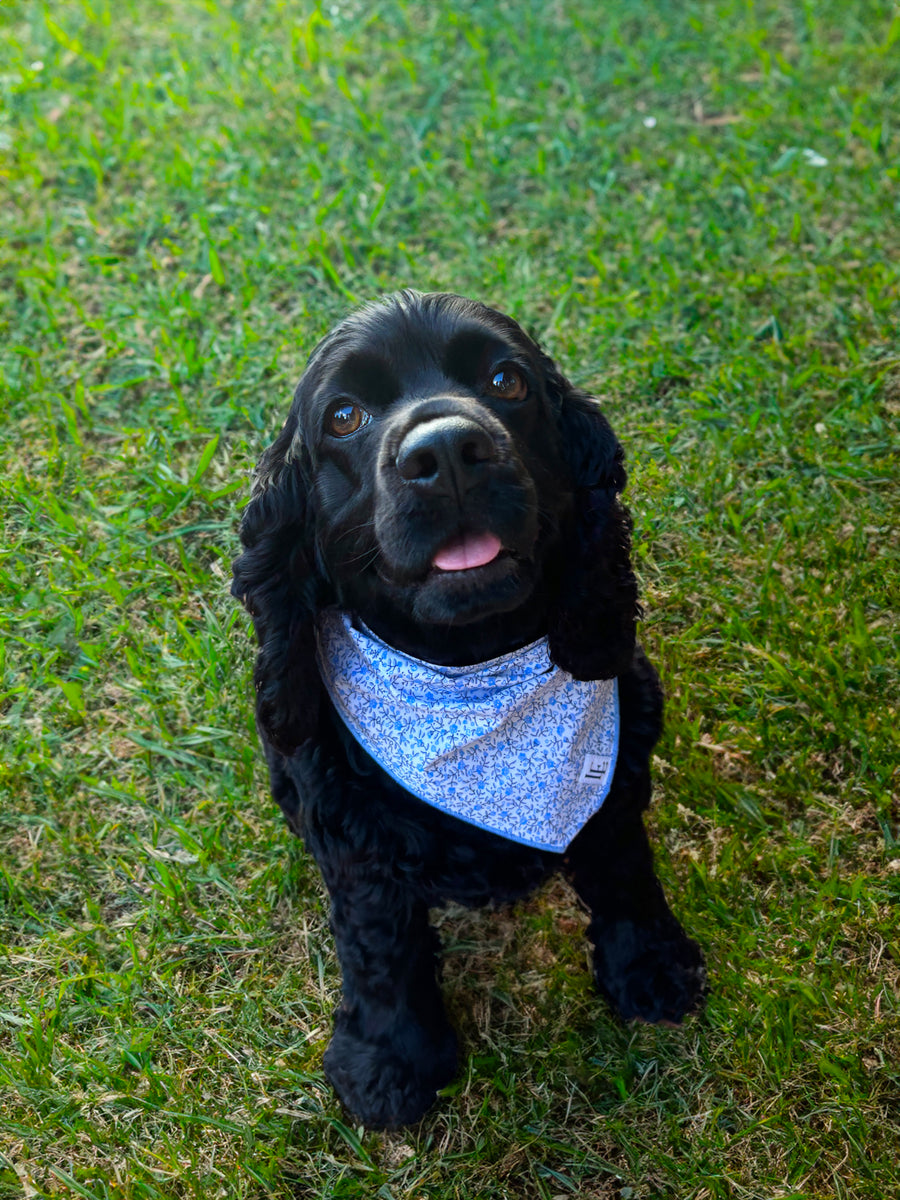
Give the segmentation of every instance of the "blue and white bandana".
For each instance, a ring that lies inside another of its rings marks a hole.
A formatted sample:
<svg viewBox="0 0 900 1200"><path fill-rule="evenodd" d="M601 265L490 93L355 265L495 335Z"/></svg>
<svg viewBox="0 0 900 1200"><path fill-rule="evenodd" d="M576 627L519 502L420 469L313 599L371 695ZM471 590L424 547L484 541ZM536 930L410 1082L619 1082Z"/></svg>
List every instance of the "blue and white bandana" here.
<svg viewBox="0 0 900 1200"><path fill-rule="evenodd" d="M329 609L318 616L318 662L324 685L351 734L382 768L413 795L448 814L509 839L548 851L562 852L604 801L612 780L618 747L619 715L617 680L579 682L551 662L546 638L504 656L472 666L438 666L412 658L387 645L341 610Z"/></svg>

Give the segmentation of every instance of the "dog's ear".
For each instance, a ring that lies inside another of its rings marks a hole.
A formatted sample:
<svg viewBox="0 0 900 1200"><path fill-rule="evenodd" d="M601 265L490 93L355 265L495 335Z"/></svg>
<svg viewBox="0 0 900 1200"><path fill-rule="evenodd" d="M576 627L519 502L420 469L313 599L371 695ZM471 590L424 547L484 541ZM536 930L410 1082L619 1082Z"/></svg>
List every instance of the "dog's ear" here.
<svg viewBox="0 0 900 1200"><path fill-rule="evenodd" d="M322 580L316 566L309 499L310 475L307 452L299 440L296 404L278 438L261 456L255 474L251 499L241 518L240 535L245 552L233 563L232 594L242 602L252 616L259 646L254 675L257 722L262 736L279 752L289 755L317 732L322 685L315 659L315 615L322 601Z"/></svg>
<svg viewBox="0 0 900 1200"><path fill-rule="evenodd" d="M578 679L605 679L622 674L632 662L636 637L636 623L641 614L637 585L631 566L631 517L619 497L626 484L624 452L596 400L571 386L548 358L545 362L550 396L555 401L564 450L573 479L574 509L563 552L562 580L549 620L549 644L551 660Z"/></svg>

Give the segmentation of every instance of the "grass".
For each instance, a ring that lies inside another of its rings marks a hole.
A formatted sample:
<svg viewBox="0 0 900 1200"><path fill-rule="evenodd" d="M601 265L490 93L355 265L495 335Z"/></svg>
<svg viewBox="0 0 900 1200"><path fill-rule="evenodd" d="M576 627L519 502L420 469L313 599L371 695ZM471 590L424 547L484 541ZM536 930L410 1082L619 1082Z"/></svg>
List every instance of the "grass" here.
<svg viewBox="0 0 900 1200"><path fill-rule="evenodd" d="M898 417L900 413L900 10L887 0L710 0L439 5L183 0L3 4L0 89L2 476L0 732L0 1197L380 1197L390 1200L587 1197L593 1200L857 1200L900 1196L900 771L898 767ZM678 913L709 954L713 988L707 1011L678 1030L620 1026L589 989L582 914L560 884L511 913L444 913L447 994L465 1051L459 1079L417 1130L382 1136L351 1128L320 1072L338 980L321 883L269 801L252 725L249 629L226 594L248 469L281 420L307 352L350 304L405 285L467 292L515 313L604 405L628 448L648 644L668 687L668 728L658 754L654 824L661 873Z"/></svg>

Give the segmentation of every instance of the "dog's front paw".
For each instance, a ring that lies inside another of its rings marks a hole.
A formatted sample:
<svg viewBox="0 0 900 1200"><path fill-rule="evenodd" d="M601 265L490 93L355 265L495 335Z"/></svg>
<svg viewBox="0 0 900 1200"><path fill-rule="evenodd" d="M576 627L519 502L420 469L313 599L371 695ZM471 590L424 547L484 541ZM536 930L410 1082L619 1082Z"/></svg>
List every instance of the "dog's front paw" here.
<svg viewBox="0 0 900 1200"><path fill-rule="evenodd" d="M592 922L588 935L595 944L594 974L597 987L623 1018L677 1024L688 1013L700 1007L707 990L707 976L702 954L697 944L688 938L676 921L656 921L644 924L629 920Z"/></svg>
<svg viewBox="0 0 900 1200"><path fill-rule="evenodd" d="M456 1036L447 1024L434 1031L428 1030L413 1017L396 1024L394 1035L382 1033L368 1041L339 1008L333 1037L324 1055L325 1074L349 1112L370 1129L389 1129L412 1124L420 1120L435 1101L437 1091L452 1080L456 1072Z"/></svg>

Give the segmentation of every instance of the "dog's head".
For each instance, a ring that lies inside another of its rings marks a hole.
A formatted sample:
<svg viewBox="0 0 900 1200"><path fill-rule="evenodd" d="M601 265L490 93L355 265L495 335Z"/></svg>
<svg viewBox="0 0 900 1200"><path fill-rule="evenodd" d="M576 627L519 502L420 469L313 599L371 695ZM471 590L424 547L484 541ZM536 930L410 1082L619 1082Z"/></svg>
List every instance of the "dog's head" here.
<svg viewBox="0 0 900 1200"><path fill-rule="evenodd" d="M320 343L310 358L282 432L261 458L240 533L246 552L235 562L233 590L254 616L260 647L256 676L258 721L266 739L288 754L315 732L319 685L314 660L314 616L327 603L349 609L384 640L417 657L444 663L480 662L547 633L553 660L579 678L609 677L624 669L632 656L638 597L629 561L629 520L617 498L625 483L622 450L596 402L570 386L550 360L511 318L454 295L404 292L349 316Z"/></svg>

